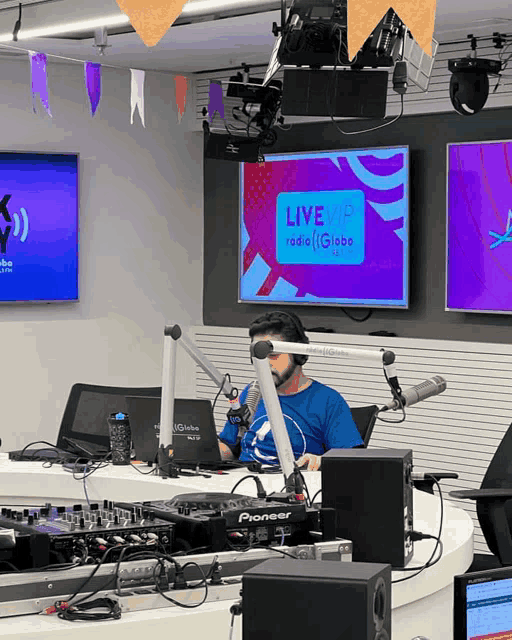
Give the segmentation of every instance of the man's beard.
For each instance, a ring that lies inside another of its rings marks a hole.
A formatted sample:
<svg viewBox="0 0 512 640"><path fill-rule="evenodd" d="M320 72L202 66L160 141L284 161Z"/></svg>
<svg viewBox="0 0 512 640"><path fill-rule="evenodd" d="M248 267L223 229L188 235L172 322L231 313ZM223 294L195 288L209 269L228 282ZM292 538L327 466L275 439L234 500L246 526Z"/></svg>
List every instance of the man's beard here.
<svg viewBox="0 0 512 640"><path fill-rule="evenodd" d="M293 376L297 365L293 362L280 374L275 371L271 371L273 376L275 385L278 390L281 386L285 383Z"/></svg>

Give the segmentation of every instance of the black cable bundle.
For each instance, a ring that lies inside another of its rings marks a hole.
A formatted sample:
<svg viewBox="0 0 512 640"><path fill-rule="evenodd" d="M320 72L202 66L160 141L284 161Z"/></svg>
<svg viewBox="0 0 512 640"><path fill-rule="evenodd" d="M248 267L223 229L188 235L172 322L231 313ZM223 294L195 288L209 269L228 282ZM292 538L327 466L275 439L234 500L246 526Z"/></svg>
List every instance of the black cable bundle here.
<svg viewBox="0 0 512 640"><path fill-rule="evenodd" d="M58 617L64 620L71 621L94 621L115 620L121 618L121 609L119 604L116 600L106 597L104 597L74 605L61 609L58 613ZM91 611L91 609L104 609L104 611Z"/></svg>

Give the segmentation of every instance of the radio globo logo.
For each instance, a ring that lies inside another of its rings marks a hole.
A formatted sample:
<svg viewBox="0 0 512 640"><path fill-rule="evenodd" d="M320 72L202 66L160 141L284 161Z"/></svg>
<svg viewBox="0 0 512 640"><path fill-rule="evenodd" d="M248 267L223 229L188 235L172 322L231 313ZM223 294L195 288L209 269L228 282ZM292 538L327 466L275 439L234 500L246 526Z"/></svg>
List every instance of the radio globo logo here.
<svg viewBox="0 0 512 640"><path fill-rule="evenodd" d="M29 223L26 208L20 207L20 213L14 212L11 217L7 206L13 194L6 194L0 201L0 222L4 222L6 226L0 225L0 255L5 255L7 251L9 239L11 235L11 229L13 237L18 237L21 242L26 242L29 229Z"/></svg>
<svg viewBox="0 0 512 640"><path fill-rule="evenodd" d="M191 424L189 425L181 423L174 423L174 427L173 431L176 433L182 432L199 431L199 426L193 425Z"/></svg>

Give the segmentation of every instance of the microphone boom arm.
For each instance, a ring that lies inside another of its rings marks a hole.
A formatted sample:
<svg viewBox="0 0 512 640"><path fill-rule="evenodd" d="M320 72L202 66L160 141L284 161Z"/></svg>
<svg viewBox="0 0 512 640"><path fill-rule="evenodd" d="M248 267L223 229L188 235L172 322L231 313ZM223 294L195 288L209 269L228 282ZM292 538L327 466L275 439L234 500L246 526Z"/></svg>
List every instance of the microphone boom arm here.
<svg viewBox="0 0 512 640"><path fill-rule="evenodd" d="M287 492L293 492L292 486L295 481L297 469L289 436L286 427L281 407L267 357L272 353L283 353L301 355L320 355L326 357L352 357L369 359L387 366L392 365L395 360L394 352L387 350L347 348L330 345L309 344L281 341L274 342L270 341L259 341L251 345L251 355L273 435L279 460L284 476Z"/></svg>
<svg viewBox="0 0 512 640"><path fill-rule="evenodd" d="M182 331L180 325L166 325L164 331L164 344L160 422L159 447L158 463L163 475L168 475L163 469L169 465L172 467L173 446L172 448L173 436L176 367L176 362L178 339L185 350L221 390L230 401L238 397L238 391L218 370L213 364Z"/></svg>

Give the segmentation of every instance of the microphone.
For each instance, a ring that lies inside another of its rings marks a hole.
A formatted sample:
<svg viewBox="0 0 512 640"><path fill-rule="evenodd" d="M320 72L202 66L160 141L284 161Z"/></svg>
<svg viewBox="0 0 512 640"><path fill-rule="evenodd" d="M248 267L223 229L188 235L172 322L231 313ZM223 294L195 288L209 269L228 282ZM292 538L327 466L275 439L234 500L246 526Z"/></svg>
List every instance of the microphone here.
<svg viewBox="0 0 512 640"><path fill-rule="evenodd" d="M447 386L446 380L440 376L434 376L434 377L403 391L400 396L403 406L411 406L427 398L440 394L446 390ZM395 398L384 406L382 410L396 410L400 408L399 403Z"/></svg>
<svg viewBox="0 0 512 640"><path fill-rule="evenodd" d="M247 430L251 423L254 414L261 397L261 393L258 381L253 381L248 391L245 403L241 405L237 399L231 401L231 407L227 414L228 421L240 429Z"/></svg>

